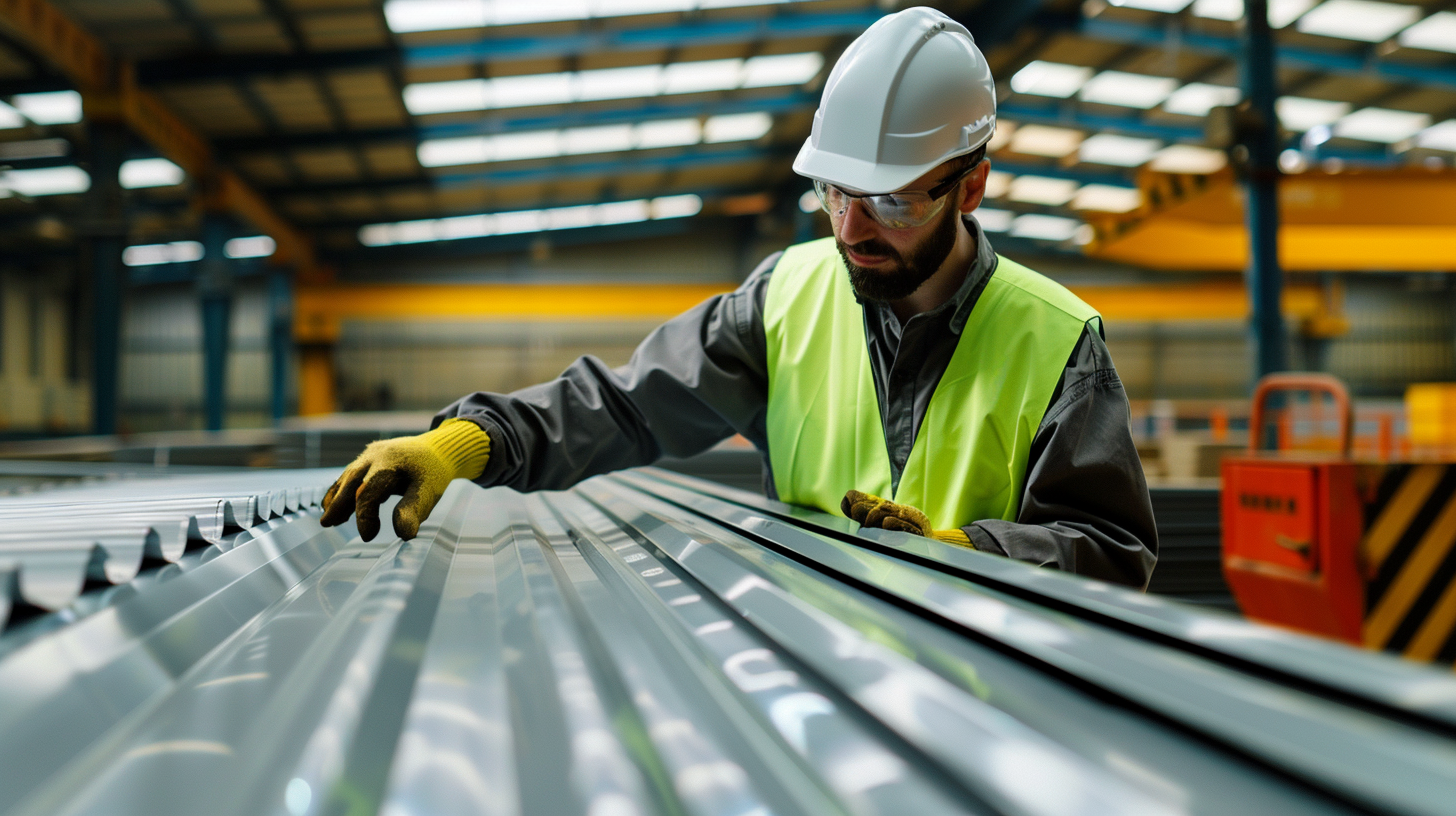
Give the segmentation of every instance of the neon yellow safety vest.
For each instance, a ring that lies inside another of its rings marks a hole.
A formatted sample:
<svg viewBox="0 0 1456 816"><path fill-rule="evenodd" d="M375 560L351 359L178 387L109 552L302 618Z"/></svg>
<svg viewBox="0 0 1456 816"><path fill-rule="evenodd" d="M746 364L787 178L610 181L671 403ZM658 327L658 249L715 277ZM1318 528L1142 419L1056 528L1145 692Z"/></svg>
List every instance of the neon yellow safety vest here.
<svg viewBox="0 0 1456 816"><path fill-rule="evenodd" d="M767 425L770 464L780 500L838 513L845 491L856 489L921 508L938 530L960 527L982 519L1015 520L1019 509L1030 447L1060 376L1087 322L1099 314L1059 284L1003 257L972 310L948 366L934 392L898 484L892 492L892 471L865 339L865 318L832 237L790 247L780 259L769 281L764 310L769 383Z"/></svg>

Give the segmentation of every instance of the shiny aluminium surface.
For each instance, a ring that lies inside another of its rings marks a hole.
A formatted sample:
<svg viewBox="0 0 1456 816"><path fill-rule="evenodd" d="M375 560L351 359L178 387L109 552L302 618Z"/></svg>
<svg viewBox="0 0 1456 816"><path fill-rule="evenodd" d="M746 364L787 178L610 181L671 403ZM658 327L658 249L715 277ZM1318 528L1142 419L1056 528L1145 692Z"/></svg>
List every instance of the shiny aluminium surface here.
<svg viewBox="0 0 1456 816"><path fill-rule="evenodd" d="M358 540L350 527L321 529L306 502L189 548L172 564L8 648L0 634L0 813L11 814L725 814L1201 814L1448 813L1456 795L1456 679L1431 669L1246 623L1232 617L906 535L858 532L850 522L664 471L643 470L596 478L565 492L524 495L455 482L416 540ZM285 489L301 471L258 475Z"/></svg>

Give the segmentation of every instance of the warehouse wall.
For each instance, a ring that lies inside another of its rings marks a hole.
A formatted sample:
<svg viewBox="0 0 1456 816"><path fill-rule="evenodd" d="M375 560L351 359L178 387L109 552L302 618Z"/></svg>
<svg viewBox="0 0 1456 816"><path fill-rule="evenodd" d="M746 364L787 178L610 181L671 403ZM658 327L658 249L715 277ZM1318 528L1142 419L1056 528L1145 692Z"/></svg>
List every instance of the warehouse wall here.
<svg viewBox="0 0 1456 816"><path fill-rule="evenodd" d="M90 389L80 374L76 350L76 309L71 280L67 275L6 270L0 272L0 433L76 432L90 425Z"/></svg>

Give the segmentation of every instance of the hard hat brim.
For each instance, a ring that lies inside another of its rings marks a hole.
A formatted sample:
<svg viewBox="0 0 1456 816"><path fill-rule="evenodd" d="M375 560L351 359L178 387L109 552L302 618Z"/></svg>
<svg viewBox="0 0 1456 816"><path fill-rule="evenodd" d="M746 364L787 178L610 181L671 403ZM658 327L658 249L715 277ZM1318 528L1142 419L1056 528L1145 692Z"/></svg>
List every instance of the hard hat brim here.
<svg viewBox="0 0 1456 816"><path fill-rule="evenodd" d="M793 163L793 170L798 174L817 181L821 181L852 192L868 194L884 194L900 190L954 156L940 157L929 163L917 165L893 165L873 162L816 149L811 143L812 138L805 140Z"/></svg>

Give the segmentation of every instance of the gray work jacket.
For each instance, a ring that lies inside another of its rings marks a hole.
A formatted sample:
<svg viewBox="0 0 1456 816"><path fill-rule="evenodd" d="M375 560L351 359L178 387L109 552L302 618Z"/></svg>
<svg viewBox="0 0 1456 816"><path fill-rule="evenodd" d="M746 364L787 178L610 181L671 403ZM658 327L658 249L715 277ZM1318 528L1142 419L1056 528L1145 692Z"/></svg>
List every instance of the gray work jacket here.
<svg viewBox="0 0 1456 816"><path fill-rule="evenodd" d="M691 456L738 432L764 453L766 493L775 496L767 455L766 417L768 380L763 312L767 286L781 252L767 258L736 291L710 299L652 331L625 366L613 369L591 355L578 359L557 379L506 395L480 392L467 395L437 414L434 425L454 416L477 422L491 437L491 455L479 483L523 490L564 489L592 475L652 463L664 455ZM1130 434L1128 402L1100 332L1100 320L1089 323L1071 354L1030 449L1021 508L1016 521L982 520L963 528L976 549L1133 586L1145 587L1156 559L1157 536L1145 478ZM962 287L948 303L901 323L886 304L864 301L866 337L895 483L908 457L931 397L983 288L996 269L997 257L974 218L966 218L976 237L977 255Z"/></svg>

